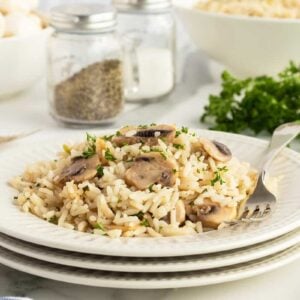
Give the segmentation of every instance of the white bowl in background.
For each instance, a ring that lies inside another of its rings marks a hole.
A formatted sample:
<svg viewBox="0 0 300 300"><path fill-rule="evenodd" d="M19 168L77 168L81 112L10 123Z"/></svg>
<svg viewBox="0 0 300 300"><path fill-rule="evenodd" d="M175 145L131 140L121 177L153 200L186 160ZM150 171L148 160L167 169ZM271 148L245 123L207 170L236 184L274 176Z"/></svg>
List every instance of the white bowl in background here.
<svg viewBox="0 0 300 300"><path fill-rule="evenodd" d="M2 98L11 96L27 89L34 85L41 76L45 75L46 69L46 65L47 41L51 31L51 28L46 28L37 33L24 37L18 37L0 38L0 97Z"/></svg>
<svg viewBox="0 0 300 300"><path fill-rule="evenodd" d="M175 9L179 17L182 21L187 31L198 48L204 51L210 57L223 65L236 75L242 77L264 75L264 74L273 75L282 70L291 60L300 63L300 20L294 19L278 19L228 15L219 13L213 13L197 10L194 6L197 0L174 0Z"/></svg>

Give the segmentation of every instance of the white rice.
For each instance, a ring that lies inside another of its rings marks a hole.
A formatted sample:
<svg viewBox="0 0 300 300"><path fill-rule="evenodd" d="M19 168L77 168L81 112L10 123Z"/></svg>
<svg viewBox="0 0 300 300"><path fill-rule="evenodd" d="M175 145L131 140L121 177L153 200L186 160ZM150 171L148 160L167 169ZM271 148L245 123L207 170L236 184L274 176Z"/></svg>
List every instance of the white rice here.
<svg viewBox="0 0 300 300"><path fill-rule="evenodd" d="M258 17L275 18L288 18L295 19L300 18L300 0L201 0L196 6L196 8L206 11L211 12L223 13L233 15L242 15Z"/></svg>
<svg viewBox="0 0 300 300"><path fill-rule="evenodd" d="M242 162L233 157L230 161L223 163L217 161L210 157L204 151L193 152L193 146L198 142L198 138L192 133L182 133L174 139L174 143L167 145L161 140L156 148L164 152L168 160L172 161L177 164L178 175L175 185L171 187L164 187L160 184L156 184L146 190L140 191L126 184L124 178L125 173L128 166L128 160L132 160L145 150L150 150L149 146L139 144L116 147L109 141L105 141L105 145L115 157L117 161L109 161L103 170L104 175L100 178L96 177L91 180L76 184L72 181L67 182L63 185L56 184L55 179L61 172L63 168L69 165L72 157L82 153L86 146L86 142L68 146L71 150L71 155L65 152L60 152L55 160L37 163L27 167L23 174L12 179L10 183L18 192L15 201L22 211L36 215L40 218L66 228L101 235L106 235L113 238L124 237L152 237L200 234L203 230L202 222L190 220L187 212L184 222L179 224L176 219L176 214L180 212L177 206L179 201L183 201L187 211L191 202L195 206L203 204L205 200L209 199L223 207L237 207L241 201L247 199L254 189L257 178L257 172L248 163ZM217 182L211 185L217 169L227 167L227 171L222 173L223 183ZM185 145L183 149L175 149L174 144ZM138 215L143 215L143 221Z"/></svg>

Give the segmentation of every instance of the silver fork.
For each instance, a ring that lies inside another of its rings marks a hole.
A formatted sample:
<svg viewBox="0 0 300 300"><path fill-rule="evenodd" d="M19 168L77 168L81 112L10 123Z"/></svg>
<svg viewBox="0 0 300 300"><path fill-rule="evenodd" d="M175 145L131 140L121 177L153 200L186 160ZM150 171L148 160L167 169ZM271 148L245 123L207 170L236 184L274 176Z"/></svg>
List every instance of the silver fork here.
<svg viewBox="0 0 300 300"><path fill-rule="evenodd" d="M261 171L255 191L249 199L240 205L239 210L239 220L244 221L250 222L255 221L260 221L267 217L270 213L274 211L277 202L276 196L267 189L266 184L267 171L269 167L274 159L281 151L286 146L300 133L300 121L295 121L297 122L287 123L280 126L274 131L272 137L267 154L261 165Z"/></svg>
<svg viewBox="0 0 300 300"><path fill-rule="evenodd" d="M36 130L34 130L27 132L22 133L13 135L9 135L1 136L0 134L0 145L6 143L13 141L17 139L23 138L31 135L39 131L37 128ZM0 299L1 300L1 297Z"/></svg>

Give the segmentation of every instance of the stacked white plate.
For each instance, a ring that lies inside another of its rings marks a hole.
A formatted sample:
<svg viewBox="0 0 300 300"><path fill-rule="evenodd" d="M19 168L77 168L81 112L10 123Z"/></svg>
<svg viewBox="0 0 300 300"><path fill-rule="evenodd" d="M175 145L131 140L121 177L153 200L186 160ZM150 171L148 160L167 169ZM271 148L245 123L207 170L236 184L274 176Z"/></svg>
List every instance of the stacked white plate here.
<svg viewBox="0 0 300 300"><path fill-rule="evenodd" d="M299 187L300 171L300 154L287 149L275 160L270 171L271 175L279 177L279 199L276 211L265 221L257 223L246 223L223 229L193 236L165 238L126 238L116 239L77 232L59 227L39 219L32 215L23 213L13 204L14 191L6 184L9 179L21 173L27 164L44 159L53 159L61 144L82 139L83 132L61 132L42 132L22 140L11 143L3 148L0 155L0 188L1 192L0 211L0 263L25 272L56 280L94 286L124 288L170 288L206 285L245 278L275 269L300 258L300 191ZM198 130L197 134L222 141L232 149L234 155L254 165L258 164L267 148L267 142L244 136Z"/></svg>

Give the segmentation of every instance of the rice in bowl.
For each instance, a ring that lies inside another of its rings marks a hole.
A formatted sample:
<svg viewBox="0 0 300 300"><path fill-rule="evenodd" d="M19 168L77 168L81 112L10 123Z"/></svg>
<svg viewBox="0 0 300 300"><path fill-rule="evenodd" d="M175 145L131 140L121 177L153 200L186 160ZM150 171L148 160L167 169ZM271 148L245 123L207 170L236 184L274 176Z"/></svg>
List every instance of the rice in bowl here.
<svg viewBox="0 0 300 300"><path fill-rule="evenodd" d="M300 18L300 4L299 0L201 0L196 4L196 8L201 10L210 12L223 13L231 15L243 15L253 17L278 18L285 19L296 19Z"/></svg>
<svg viewBox="0 0 300 300"><path fill-rule="evenodd" d="M39 162L27 167L23 174L11 180L10 184L18 191L15 201L22 211L33 214L40 218L59 226L83 232L109 236L113 238L124 237L153 237L201 234L205 228L221 228L226 223L238 218L239 206L246 201L253 192L257 181L257 171L246 162L241 162L233 156L226 146L218 142L199 137L185 127L178 129L171 125L152 125L147 126L125 127L110 136L97 137L87 134L86 141L78 144L65 145L55 160Z"/></svg>

